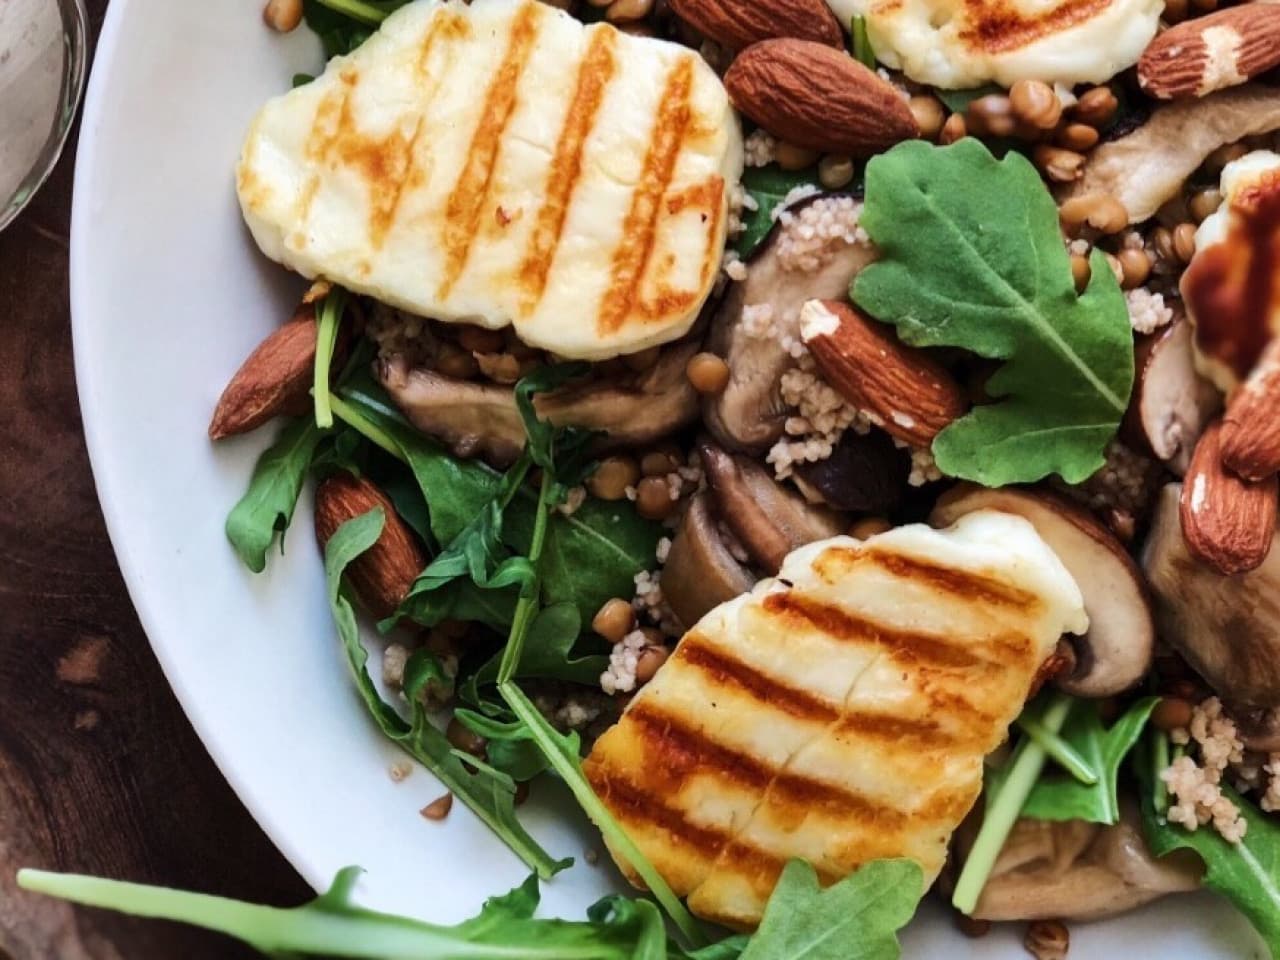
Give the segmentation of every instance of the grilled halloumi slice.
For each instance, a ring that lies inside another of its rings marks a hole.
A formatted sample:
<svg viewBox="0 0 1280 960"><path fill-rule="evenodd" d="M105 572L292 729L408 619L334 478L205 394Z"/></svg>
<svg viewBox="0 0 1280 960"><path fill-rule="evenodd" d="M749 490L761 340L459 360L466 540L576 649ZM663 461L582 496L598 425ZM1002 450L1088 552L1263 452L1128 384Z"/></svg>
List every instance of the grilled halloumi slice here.
<svg viewBox="0 0 1280 960"><path fill-rule="evenodd" d="M902 69L911 79L949 89L974 88L993 81L1009 87L1022 78L1063 84L1102 83L1135 64L1156 33L1165 0L827 0L844 24L854 16L865 17L870 41L878 60L891 67Z"/></svg>
<svg viewBox="0 0 1280 960"><path fill-rule="evenodd" d="M242 149L237 180L243 215L265 254L309 277L318 275L418 315L497 328L513 325L523 341L566 357L601 359L676 339L688 331L715 282L726 238L728 196L740 179L744 160L740 127L719 79L695 51L664 41L627 36L606 23L588 26L537 0L476 0L470 3L418 0L393 13L371 39L349 56L334 59L320 78L269 102L254 121Z"/></svg>
<svg viewBox="0 0 1280 960"><path fill-rule="evenodd" d="M940 532L920 525L901 528L862 542L841 536L793 551L777 578L715 609L684 636L671 659L633 700L619 722L598 741L585 766L594 789L649 859L697 915L739 928L753 928L786 860L798 856L811 862L825 882L833 882L871 859L902 856L919 861L930 883L942 867L949 837L981 792L983 758L1000 744L1027 697L1034 677L1064 632L1084 633L1088 626L1080 590L1057 557L1023 518L983 510Z"/></svg>

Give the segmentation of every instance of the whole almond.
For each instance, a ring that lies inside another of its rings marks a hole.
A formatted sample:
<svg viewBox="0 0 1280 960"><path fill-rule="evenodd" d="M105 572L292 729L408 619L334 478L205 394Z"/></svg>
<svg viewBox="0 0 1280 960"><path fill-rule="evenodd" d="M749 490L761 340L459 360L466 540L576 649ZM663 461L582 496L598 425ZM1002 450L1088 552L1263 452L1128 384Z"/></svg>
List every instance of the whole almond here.
<svg viewBox="0 0 1280 960"><path fill-rule="evenodd" d="M291 320L276 330L257 346L237 371L221 395L209 427L209 436L215 440L250 431L278 415L303 412L312 380L317 338L317 324L313 306L302 306Z"/></svg>
<svg viewBox="0 0 1280 960"><path fill-rule="evenodd" d="M918 125L907 103L894 86L844 52L817 42L795 39L770 39L755 44L738 55L723 79L734 106L769 133L790 144L816 151L862 157L873 155L918 135Z"/></svg>
<svg viewBox="0 0 1280 960"><path fill-rule="evenodd" d="M1204 96L1212 92L1241 84L1280 65L1280 7L1270 3L1256 2L1231 7L1206 16L1185 21L1159 34L1147 48L1138 63L1138 78L1143 89L1150 95L1162 99Z"/></svg>
<svg viewBox="0 0 1280 960"><path fill-rule="evenodd" d="M794 38L808 40L843 49L844 41L840 24L824 0L669 0L670 7L677 15L711 40L730 50L742 49L760 41L775 38Z"/></svg>
<svg viewBox="0 0 1280 960"><path fill-rule="evenodd" d="M323 481L317 488L315 502L315 525L317 538L322 548L343 523L367 513L376 507L382 507L385 517L383 532L373 547L352 562L346 572L347 579L363 607L379 620L390 617L396 610L427 563L427 558L415 535L399 516L390 500L371 481L340 471Z"/></svg>
<svg viewBox="0 0 1280 960"><path fill-rule="evenodd" d="M1280 472L1280 341L1273 341L1265 350L1259 363L1230 401L1224 419L1222 434L1222 459L1227 469L1250 481L1266 480Z"/></svg>
<svg viewBox="0 0 1280 960"><path fill-rule="evenodd" d="M1221 573L1230 576L1248 572L1260 567L1270 551L1275 531L1280 486L1275 477L1260 483L1250 483L1228 472L1222 464L1222 426L1217 422L1206 431L1197 445L1184 481L1180 506L1182 532L1190 552Z"/></svg>
<svg viewBox="0 0 1280 960"><path fill-rule="evenodd" d="M885 431L905 443L919 447L929 447L936 435L966 412L968 404L963 389L940 364L921 350L902 343L889 327L868 319L850 304L834 301L808 301L801 310L802 335L824 379L853 406L875 417Z"/></svg>

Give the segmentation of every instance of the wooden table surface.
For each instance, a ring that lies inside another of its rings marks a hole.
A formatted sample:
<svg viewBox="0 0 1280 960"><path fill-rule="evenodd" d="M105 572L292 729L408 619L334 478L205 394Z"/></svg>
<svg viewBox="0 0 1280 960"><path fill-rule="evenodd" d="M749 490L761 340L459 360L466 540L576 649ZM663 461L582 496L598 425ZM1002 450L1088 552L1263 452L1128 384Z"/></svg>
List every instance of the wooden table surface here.
<svg viewBox="0 0 1280 960"><path fill-rule="evenodd" d="M301 903L311 893L253 821L218 772L184 716L160 671L128 598L100 514L83 439L73 372L68 299L68 244L74 141L49 182L27 210L0 237L0 318L5 336L0 351L0 960L209 960L253 955L212 934L68 906L16 891L13 873L23 865L180 886L282 905ZM88 0L95 37L107 0Z"/></svg>

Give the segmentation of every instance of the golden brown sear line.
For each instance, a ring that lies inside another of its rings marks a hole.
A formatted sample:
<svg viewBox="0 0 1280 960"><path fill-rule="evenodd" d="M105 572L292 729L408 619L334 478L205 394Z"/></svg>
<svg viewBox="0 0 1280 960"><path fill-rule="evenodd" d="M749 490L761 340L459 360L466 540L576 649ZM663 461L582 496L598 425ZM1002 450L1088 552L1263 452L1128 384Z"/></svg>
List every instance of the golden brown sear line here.
<svg viewBox="0 0 1280 960"><path fill-rule="evenodd" d="M651 134L649 150L622 229L622 238L612 260L612 283L601 305L598 329L606 334L617 331L631 313L654 247L663 198L674 176L675 166L692 120L691 97L694 65L691 57L682 55L668 75Z"/></svg>
<svg viewBox="0 0 1280 960"><path fill-rule="evenodd" d="M1056 6L1029 15L1017 9L1007 0L966 0L967 18L973 25L959 35L972 48L990 53L1000 53L1018 49L1092 19L1112 5L1113 0L1063 0Z"/></svg>
<svg viewBox="0 0 1280 960"><path fill-rule="evenodd" d="M559 244L571 201L581 176L585 143L594 126L606 90L616 71L615 52L616 40L614 31L598 29L593 34L587 50L579 66L575 89L548 173L545 200L539 211L519 273L525 292L522 307L526 315L533 311L542 297Z"/></svg>
<svg viewBox="0 0 1280 960"><path fill-rule="evenodd" d="M430 61L438 43L455 44L471 37L471 28L468 20L464 15L444 7L435 14L427 33L421 43L417 66L417 72L422 81L430 81L434 88L439 86L445 78L443 74L432 78L429 70Z"/></svg>
<svg viewBox="0 0 1280 960"><path fill-rule="evenodd" d="M465 267L472 242L477 233L499 153L502 136L517 104L517 87L532 54L539 30L542 5L533 3L522 6L513 21L503 62L495 73L487 91L480 122L472 138L465 163L447 202L442 241L445 254L445 270L438 294L439 299L446 300Z"/></svg>
<svg viewBox="0 0 1280 960"><path fill-rule="evenodd" d="M923 559L866 547L832 549L823 555L820 573L827 582L834 582L860 563L873 564L891 575L921 583L966 600L979 600L993 607L1017 609L1033 615L1040 610L1040 600L1032 593L977 573L938 566Z"/></svg>

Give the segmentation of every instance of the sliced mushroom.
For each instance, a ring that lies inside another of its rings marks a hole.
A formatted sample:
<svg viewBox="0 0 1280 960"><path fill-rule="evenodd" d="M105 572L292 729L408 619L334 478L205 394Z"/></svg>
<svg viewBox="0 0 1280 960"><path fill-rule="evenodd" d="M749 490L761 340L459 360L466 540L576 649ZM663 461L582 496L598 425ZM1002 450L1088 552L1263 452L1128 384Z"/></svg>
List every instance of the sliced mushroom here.
<svg viewBox="0 0 1280 960"><path fill-rule="evenodd" d="M747 279L732 286L714 319L707 349L726 359L730 369L730 381L723 392L704 401L704 421L718 442L731 450L755 453L766 451L783 433L786 410L778 387L783 373L796 362L776 337L751 336L742 319L746 307L770 307L775 318L797 316L805 300L847 297L850 284L859 271L875 258L871 246L861 243L843 244L814 272L793 268L779 253L780 242L790 228L778 223L749 264ZM799 203L788 209L794 211L802 208Z"/></svg>
<svg viewBox="0 0 1280 960"><path fill-rule="evenodd" d="M671 545L662 575L663 597L681 624L690 628L716 606L751 590L756 579L730 552L719 532L718 525L707 494L699 493L692 499L678 531Z"/></svg>
<svg viewBox="0 0 1280 960"><path fill-rule="evenodd" d="M1246 750L1267 754L1280 753L1280 710L1241 708L1229 703L1226 711L1236 723L1237 733Z"/></svg>
<svg viewBox="0 0 1280 960"><path fill-rule="evenodd" d="M1150 453L1180 475L1184 474L1197 440L1221 408L1221 395L1213 385L1197 373L1192 343L1194 327L1181 314L1173 323L1138 341L1136 353L1137 374L1135 387L1123 427L1125 441L1137 451Z"/></svg>
<svg viewBox="0 0 1280 960"><path fill-rule="evenodd" d="M1198 99L1179 100L1156 108L1147 122L1130 134L1100 145L1090 154L1082 178L1066 189L1065 197L1108 195L1117 198L1127 209L1132 224L1152 218L1164 203L1179 194L1187 180L1216 148L1280 128L1280 90L1254 84L1226 90Z"/></svg>
<svg viewBox="0 0 1280 960"><path fill-rule="evenodd" d="M1076 658L1075 670L1054 679L1057 686L1072 695L1093 698L1107 697L1128 689L1143 677L1151 665L1155 635L1151 607L1139 568L1116 537L1083 508L1049 492L1010 488L994 490L963 484L942 496L930 519L935 526L948 526L972 511L990 509L1016 514L1027 519L1061 560L1081 590L1091 627L1086 635L1072 640Z"/></svg>
<svg viewBox="0 0 1280 960"><path fill-rule="evenodd" d="M572 425L605 432L600 449L644 444L657 440L695 421L698 413L698 396L684 373L689 359L699 350L695 340L663 349L654 368L626 382L595 381L534 398L539 415L558 425ZM524 428L510 388L494 384L454 380L424 369L412 369L397 357L379 365L379 378L399 408L415 427L449 445L460 456L481 456L497 466L514 462L524 445Z"/></svg>
<svg viewBox="0 0 1280 960"><path fill-rule="evenodd" d="M994 921L1049 919L1095 920L1123 913L1168 894L1193 891L1199 887L1204 867L1192 851L1180 851L1163 858L1154 857L1143 840L1136 803L1126 797L1119 822L1111 827L1074 821L1052 822L1022 819L1015 826L978 901L973 917Z"/></svg>
<svg viewBox="0 0 1280 960"><path fill-rule="evenodd" d="M810 504L801 496L783 487L759 463L744 456L733 456L711 443L702 443L699 448L702 464L717 506L717 512L759 566L770 575L776 575L786 555L798 547L843 533L847 525L832 511Z"/></svg>
<svg viewBox="0 0 1280 960"><path fill-rule="evenodd" d="M1193 557L1185 541L1180 520L1181 484L1169 484L1160 492L1151 533L1143 552L1143 565L1155 596L1155 611L1162 638L1176 649L1216 692L1229 702L1246 707L1265 708L1280 706L1280 547L1274 546L1260 568L1246 574L1226 577Z"/></svg>
<svg viewBox="0 0 1280 960"><path fill-rule="evenodd" d="M797 466L794 478L797 486L811 502L823 503L837 510L861 513L886 514L895 509L901 502L910 472L910 457L907 451L896 446L888 434L878 429L864 435L851 430L846 432L829 457L823 460Z"/></svg>

